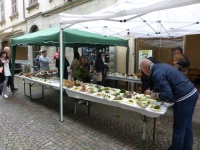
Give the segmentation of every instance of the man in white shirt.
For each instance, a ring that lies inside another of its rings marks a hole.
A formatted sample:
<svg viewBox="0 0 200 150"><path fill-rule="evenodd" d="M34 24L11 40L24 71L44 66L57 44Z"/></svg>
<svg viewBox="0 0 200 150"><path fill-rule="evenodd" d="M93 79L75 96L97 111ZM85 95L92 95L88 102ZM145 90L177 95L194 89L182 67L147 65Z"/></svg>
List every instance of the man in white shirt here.
<svg viewBox="0 0 200 150"><path fill-rule="evenodd" d="M44 50L42 51L42 55L39 57L40 67L41 72L43 69L43 71L47 71L50 70L49 64L52 62L50 60L47 56L47 52L48 51Z"/></svg>

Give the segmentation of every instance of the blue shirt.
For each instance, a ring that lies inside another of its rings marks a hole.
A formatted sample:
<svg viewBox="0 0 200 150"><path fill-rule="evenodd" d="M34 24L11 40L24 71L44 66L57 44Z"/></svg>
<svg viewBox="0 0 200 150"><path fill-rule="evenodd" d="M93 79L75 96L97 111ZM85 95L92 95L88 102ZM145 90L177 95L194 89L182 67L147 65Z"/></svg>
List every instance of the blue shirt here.
<svg viewBox="0 0 200 150"><path fill-rule="evenodd" d="M46 71L50 70L50 65L49 67L50 61L50 59L46 56L45 58L42 54L39 58L40 68L41 72L42 70Z"/></svg>

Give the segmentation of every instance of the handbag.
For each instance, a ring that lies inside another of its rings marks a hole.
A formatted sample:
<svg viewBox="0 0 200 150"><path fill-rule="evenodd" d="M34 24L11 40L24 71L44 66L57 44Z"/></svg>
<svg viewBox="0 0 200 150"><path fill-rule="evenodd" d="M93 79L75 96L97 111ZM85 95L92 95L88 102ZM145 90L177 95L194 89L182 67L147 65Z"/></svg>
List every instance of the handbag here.
<svg viewBox="0 0 200 150"><path fill-rule="evenodd" d="M97 73L97 72L98 71L94 70L92 78L93 81L101 82L102 80L102 72Z"/></svg>

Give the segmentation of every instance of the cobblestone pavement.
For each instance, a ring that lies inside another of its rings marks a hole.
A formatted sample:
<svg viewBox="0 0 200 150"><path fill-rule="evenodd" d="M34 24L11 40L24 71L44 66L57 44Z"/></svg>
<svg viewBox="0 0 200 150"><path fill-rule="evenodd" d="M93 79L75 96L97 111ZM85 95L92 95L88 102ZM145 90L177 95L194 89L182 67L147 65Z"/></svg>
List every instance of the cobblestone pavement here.
<svg viewBox="0 0 200 150"><path fill-rule="evenodd" d="M137 150L141 149L142 129L142 122L139 114L129 111L114 107L103 105L96 103L91 103L91 116L75 121L75 115L69 111L73 109L72 100L66 96L64 98L64 121L62 124L59 120L59 91L47 87L45 90L45 99L38 101L30 101L28 97L24 96L22 83L22 79L15 79L16 86L19 87L19 91L14 94L14 96L10 94L8 99L0 98L0 150L53 150ZM171 111L157 119L156 138L155 143L148 149L153 150L165 150L170 146L172 133L172 113ZM198 118L200 114L200 101L198 101L194 116L193 126L194 134L194 150L200 150L200 119ZM150 144L152 140L152 135L153 119L147 123L147 144ZM84 105L78 105L77 116L76 118L82 118L83 116L87 116L87 107ZM41 96L41 94L38 87L34 87L33 94L36 98Z"/></svg>

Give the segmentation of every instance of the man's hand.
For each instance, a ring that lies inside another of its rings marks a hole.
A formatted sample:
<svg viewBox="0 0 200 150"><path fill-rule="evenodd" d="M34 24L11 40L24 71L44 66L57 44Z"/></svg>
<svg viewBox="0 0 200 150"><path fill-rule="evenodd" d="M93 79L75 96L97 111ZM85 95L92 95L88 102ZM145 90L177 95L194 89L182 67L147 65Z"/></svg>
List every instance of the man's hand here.
<svg viewBox="0 0 200 150"><path fill-rule="evenodd" d="M150 95L152 99L156 99L157 97L157 93L151 93L151 95Z"/></svg>
<svg viewBox="0 0 200 150"><path fill-rule="evenodd" d="M144 94L147 95L151 95L151 91L149 89L145 91Z"/></svg>

